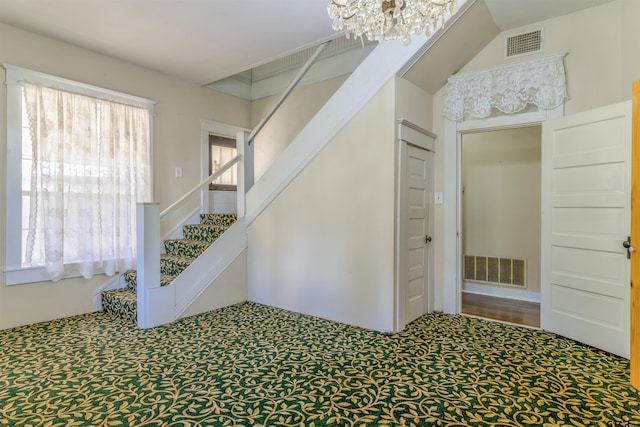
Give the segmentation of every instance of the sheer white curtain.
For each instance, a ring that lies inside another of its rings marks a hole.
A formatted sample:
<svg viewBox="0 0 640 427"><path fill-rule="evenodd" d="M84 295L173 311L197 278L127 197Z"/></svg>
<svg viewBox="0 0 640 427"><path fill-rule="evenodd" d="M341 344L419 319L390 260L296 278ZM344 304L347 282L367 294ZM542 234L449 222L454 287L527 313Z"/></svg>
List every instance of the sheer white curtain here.
<svg viewBox="0 0 640 427"><path fill-rule="evenodd" d="M55 281L67 274L78 272L88 278L98 271L110 275L134 267L136 254L136 203L150 200L150 110L24 82L24 107L27 113L32 143L31 184L25 259L31 266L44 266Z"/></svg>
<svg viewBox="0 0 640 427"><path fill-rule="evenodd" d="M212 171L214 172L237 155L237 150L234 148L213 145L210 147L211 153L211 158L214 166ZM227 171L220 176L214 183L225 185L236 185L237 169L237 165L234 165Z"/></svg>

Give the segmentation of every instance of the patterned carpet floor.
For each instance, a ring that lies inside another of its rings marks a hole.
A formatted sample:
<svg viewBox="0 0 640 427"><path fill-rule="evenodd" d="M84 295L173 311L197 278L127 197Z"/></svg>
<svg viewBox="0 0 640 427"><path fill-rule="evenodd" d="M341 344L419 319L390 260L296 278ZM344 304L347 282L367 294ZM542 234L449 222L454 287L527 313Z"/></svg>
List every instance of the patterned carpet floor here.
<svg viewBox="0 0 640 427"><path fill-rule="evenodd" d="M251 303L243 303L149 330L139 330L101 312L0 331L0 426L450 426L640 426L640 395L628 385L628 361L547 333L460 316L433 314L421 317L400 334L391 336Z"/></svg>

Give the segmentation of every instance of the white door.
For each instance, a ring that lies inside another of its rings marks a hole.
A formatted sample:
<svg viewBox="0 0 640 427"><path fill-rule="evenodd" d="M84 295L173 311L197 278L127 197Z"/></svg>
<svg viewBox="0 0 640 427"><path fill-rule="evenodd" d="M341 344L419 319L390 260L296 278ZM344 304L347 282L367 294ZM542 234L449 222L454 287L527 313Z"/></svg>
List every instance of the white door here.
<svg viewBox="0 0 640 427"><path fill-rule="evenodd" d="M426 313L428 305L427 279L428 267L428 249L431 238L429 234L429 210L431 198L430 164L432 155L429 151L409 144L405 144L404 156L403 179L404 208L402 215L402 226L404 235L403 252L403 272L401 276L403 281L405 313L404 321L405 325Z"/></svg>
<svg viewBox="0 0 640 427"><path fill-rule="evenodd" d="M543 123L542 152L542 182L541 325L543 329L628 358L630 341L629 328L629 263L623 243L630 234L630 196L631 104L626 102Z"/></svg>

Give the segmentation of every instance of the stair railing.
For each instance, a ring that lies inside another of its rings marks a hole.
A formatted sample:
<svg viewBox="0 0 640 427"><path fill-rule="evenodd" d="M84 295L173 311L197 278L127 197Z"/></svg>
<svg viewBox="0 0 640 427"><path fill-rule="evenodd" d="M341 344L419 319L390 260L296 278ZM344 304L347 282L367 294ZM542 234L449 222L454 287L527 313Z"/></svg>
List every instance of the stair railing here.
<svg viewBox="0 0 640 427"><path fill-rule="evenodd" d="M136 213L137 237L137 323L140 328L149 328L172 322L175 318L175 289L169 286L165 287L160 287L160 220L196 193L208 187L210 183L214 181L236 164L238 164L238 191L244 205L245 184L246 180L244 176L247 170L241 161L243 157L252 159L251 150L247 154L244 149L247 140L245 131L238 135L238 154L214 173L206 178L161 212L158 203L138 203ZM254 169L250 168L251 175Z"/></svg>
<svg viewBox="0 0 640 427"><path fill-rule="evenodd" d="M179 206L193 195L209 185L237 163L239 162L243 155L238 154L222 166L215 172L208 177L203 180L189 191L168 207L159 214L161 219L174 209Z"/></svg>
<svg viewBox="0 0 640 427"><path fill-rule="evenodd" d="M245 216L246 206L246 194L253 185L254 181L253 171L254 163L252 141L297 86L331 41L329 41L319 46L315 52L306 62L269 113L258 123L251 133L244 131L238 133L236 139L237 155L213 174L206 178L161 212L158 203L138 203L136 212L137 220L137 321L139 328L149 328L175 321L176 294L173 286L160 287L160 220L198 192L209 191L206 187L234 165L238 164L237 179L237 215L239 220ZM203 213L205 207L201 206Z"/></svg>

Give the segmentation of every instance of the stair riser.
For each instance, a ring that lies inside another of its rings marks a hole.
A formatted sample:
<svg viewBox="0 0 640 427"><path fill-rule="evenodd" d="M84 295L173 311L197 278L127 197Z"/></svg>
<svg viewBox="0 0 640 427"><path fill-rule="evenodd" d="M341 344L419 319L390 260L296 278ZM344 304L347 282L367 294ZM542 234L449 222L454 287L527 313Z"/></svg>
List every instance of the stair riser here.
<svg viewBox="0 0 640 427"><path fill-rule="evenodd" d="M124 275L125 283L127 288L133 291L137 290L136 289L137 278L137 274L135 270L129 270L124 273Z"/></svg>
<svg viewBox="0 0 640 427"><path fill-rule="evenodd" d="M166 253L170 255L175 256L195 258L201 255L210 245L210 243L206 242L182 240L168 240L164 242L164 244Z"/></svg>
<svg viewBox="0 0 640 427"><path fill-rule="evenodd" d="M103 309L106 313L117 317L128 323L135 325L137 324L137 301L124 298L119 298L121 294L107 293L103 293L101 297Z"/></svg>

